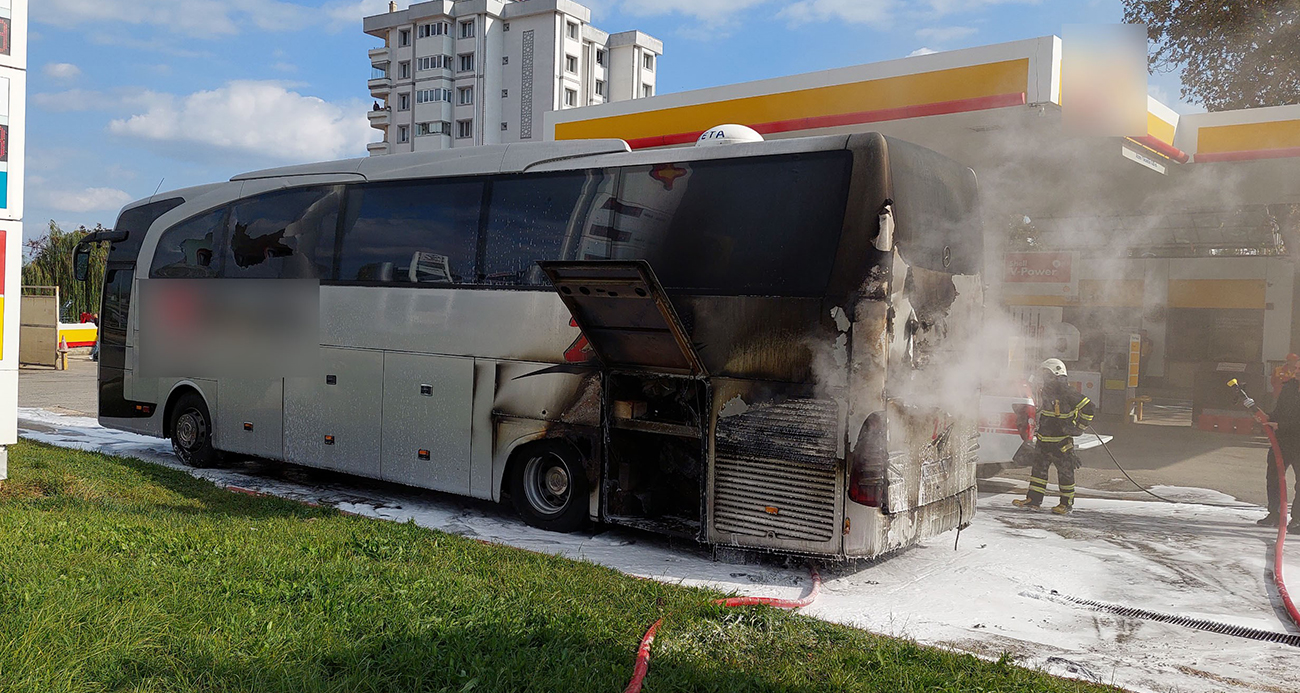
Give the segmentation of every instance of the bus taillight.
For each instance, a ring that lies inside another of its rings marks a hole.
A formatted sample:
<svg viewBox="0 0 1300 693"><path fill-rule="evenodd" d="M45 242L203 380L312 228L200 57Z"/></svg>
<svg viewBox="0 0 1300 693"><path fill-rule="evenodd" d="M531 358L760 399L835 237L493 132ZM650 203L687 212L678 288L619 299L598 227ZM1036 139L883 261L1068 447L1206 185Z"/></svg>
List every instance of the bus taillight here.
<svg viewBox="0 0 1300 693"><path fill-rule="evenodd" d="M857 444L849 455L850 471L848 485L848 495L853 502L872 507L880 507L885 505L885 491L886 485L885 474L888 462L888 447L885 420L882 412L875 412L868 417L859 434Z"/></svg>

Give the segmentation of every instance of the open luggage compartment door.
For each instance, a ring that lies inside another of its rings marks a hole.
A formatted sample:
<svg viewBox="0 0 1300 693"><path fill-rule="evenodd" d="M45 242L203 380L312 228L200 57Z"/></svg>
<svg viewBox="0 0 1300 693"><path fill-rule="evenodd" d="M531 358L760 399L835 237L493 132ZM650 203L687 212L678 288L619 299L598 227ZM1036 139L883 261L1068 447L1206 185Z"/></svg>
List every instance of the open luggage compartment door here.
<svg viewBox="0 0 1300 693"><path fill-rule="evenodd" d="M677 314L646 261L544 261L539 263L602 363L609 369L631 371L648 371L672 375L705 376L706 372Z"/></svg>

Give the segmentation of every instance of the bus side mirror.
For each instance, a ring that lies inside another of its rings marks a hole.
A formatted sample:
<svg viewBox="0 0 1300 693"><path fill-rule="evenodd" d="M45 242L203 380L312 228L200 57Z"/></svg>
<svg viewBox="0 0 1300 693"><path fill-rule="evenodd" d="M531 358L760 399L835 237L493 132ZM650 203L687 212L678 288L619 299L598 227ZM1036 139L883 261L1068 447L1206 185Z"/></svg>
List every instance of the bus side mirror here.
<svg viewBox="0 0 1300 693"><path fill-rule="evenodd" d="M91 248L89 244L82 243L77 245L74 252L73 265L75 279L80 282L85 282L88 278L90 260Z"/></svg>

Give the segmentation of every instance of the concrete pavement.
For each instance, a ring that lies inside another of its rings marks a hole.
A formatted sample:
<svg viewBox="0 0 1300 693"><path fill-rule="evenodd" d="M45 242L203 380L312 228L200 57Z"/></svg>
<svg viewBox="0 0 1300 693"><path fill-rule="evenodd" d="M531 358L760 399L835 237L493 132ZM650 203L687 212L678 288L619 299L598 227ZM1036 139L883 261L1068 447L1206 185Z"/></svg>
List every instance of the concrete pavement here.
<svg viewBox="0 0 1300 693"><path fill-rule="evenodd" d="M97 416L97 363L89 359L88 350L69 354L67 371L61 371L46 367L34 366L20 366L18 401L18 406L47 409L64 413L76 413L89 416Z"/></svg>

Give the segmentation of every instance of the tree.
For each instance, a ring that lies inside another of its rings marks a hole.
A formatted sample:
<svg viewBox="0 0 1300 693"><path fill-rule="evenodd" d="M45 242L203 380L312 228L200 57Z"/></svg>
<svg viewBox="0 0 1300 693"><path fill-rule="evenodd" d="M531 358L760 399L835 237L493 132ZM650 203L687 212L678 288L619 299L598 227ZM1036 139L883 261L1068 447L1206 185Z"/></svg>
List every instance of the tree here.
<svg viewBox="0 0 1300 693"><path fill-rule="evenodd" d="M80 282L75 279L73 264L73 252L78 242L89 233L104 229L99 225L90 230L83 226L71 231L64 231L55 221L49 221L49 232L42 238L27 242L27 257L22 268L22 282L24 286L57 286L59 290L61 319L67 322L77 322L81 312L98 313L105 265L108 250L105 244L96 244L92 250L87 282Z"/></svg>
<svg viewBox="0 0 1300 693"><path fill-rule="evenodd" d="M1123 0L1125 22L1147 25L1151 50L1148 64L1152 72L1182 70L1182 97L1190 102L1203 104L1210 111L1300 103L1300 0Z"/></svg>

